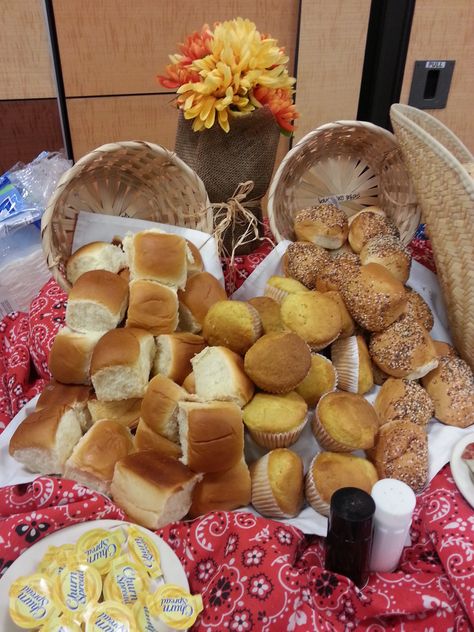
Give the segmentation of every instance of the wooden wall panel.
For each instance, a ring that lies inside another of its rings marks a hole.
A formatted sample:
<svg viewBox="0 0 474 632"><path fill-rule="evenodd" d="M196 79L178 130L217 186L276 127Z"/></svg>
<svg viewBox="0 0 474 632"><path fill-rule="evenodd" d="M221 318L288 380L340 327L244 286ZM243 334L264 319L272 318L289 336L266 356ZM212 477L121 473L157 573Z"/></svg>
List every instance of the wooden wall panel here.
<svg viewBox="0 0 474 632"><path fill-rule="evenodd" d="M2 32L0 39L0 99L19 99L55 97L56 91L53 79L53 70L50 55L46 22L43 12L43 0L0 0L0 21Z"/></svg>
<svg viewBox="0 0 474 632"><path fill-rule="evenodd" d="M254 20L261 32L269 32L286 48L294 60L298 13L298 0L215 0L211 2L197 2L193 0L181 0L177 2L167 2L162 0L55 0L53 5L59 43L66 96L115 95L135 93L153 93L166 91L155 82L155 76L163 71L168 62L168 55L177 51L177 42L182 41L187 34L199 29L204 24L240 16Z"/></svg>
<svg viewBox="0 0 474 632"><path fill-rule="evenodd" d="M0 130L0 174L12 167L15 163L20 161L27 163L36 157L42 150L56 151L64 147L63 143L61 127L56 99L32 99L34 100L6 101L0 101L0 119L1 123Z"/></svg>
<svg viewBox="0 0 474 632"><path fill-rule="evenodd" d="M313 129L322 124L340 119L356 120L371 1L367 0L333 0L329 3L325 0L302 0L301 26L298 59L296 104L301 116L295 136L296 141Z"/></svg>
<svg viewBox="0 0 474 632"><path fill-rule="evenodd" d="M470 149L474 152L474 123L473 108L474 86L474 2L470 0L417 0L416 2L401 96L401 103L408 103L410 89L415 61L428 59L435 60L456 60L446 109L427 110L449 127Z"/></svg>

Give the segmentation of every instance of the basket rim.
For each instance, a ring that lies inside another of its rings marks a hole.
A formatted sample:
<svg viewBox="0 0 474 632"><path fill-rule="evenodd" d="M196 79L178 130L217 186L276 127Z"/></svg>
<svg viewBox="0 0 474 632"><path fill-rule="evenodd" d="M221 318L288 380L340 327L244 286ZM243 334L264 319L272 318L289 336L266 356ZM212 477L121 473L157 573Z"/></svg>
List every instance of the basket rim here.
<svg viewBox="0 0 474 632"><path fill-rule="evenodd" d="M272 180L269 188L267 206L267 213L269 220L271 230L276 239L281 242L284 238L280 233L276 225L273 205L276 192L278 186L283 172L287 164L302 148L311 139L318 136L322 131L339 128L346 126L366 128L385 137L396 145L397 141L396 137L393 133L386 129L367 121L349 120L337 120L319 126L302 137L294 147L285 155L278 168Z"/></svg>

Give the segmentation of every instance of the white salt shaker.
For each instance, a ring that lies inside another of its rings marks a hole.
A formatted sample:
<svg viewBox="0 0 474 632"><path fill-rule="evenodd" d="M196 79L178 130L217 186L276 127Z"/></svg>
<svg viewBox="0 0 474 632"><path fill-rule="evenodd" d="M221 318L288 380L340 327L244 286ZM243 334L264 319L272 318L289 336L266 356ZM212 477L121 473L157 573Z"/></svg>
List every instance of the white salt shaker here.
<svg viewBox="0 0 474 632"><path fill-rule="evenodd" d="M373 522L374 526L374 531L370 563L370 570L380 572L391 572L397 567L404 547L411 524L412 516L416 503L416 498L414 492L407 484L395 479L386 478L380 480L373 486L371 494L376 506Z"/></svg>

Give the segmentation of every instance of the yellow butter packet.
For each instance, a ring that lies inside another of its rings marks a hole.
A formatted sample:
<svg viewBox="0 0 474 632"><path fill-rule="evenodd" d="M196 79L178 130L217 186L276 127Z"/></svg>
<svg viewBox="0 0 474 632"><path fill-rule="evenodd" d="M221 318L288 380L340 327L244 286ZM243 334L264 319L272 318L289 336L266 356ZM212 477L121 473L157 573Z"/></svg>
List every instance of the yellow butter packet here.
<svg viewBox="0 0 474 632"><path fill-rule="evenodd" d="M87 532L80 537L76 545L76 549L79 556L81 556L86 563L92 565L102 575L107 574L113 561L122 555L122 535L118 530L111 532L104 529L94 529Z"/></svg>
<svg viewBox="0 0 474 632"><path fill-rule="evenodd" d="M64 614L63 613L60 617L55 617L43 626L40 628L40 632L82 632L81 623Z"/></svg>
<svg viewBox="0 0 474 632"><path fill-rule="evenodd" d="M10 615L14 623L18 626L25 629L35 629L49 621L52 618L60 614L62 608L55 597L52 582L42 574L37 573L26 577L21 577L13 582L10 587L9 594L9 609Z"/></svg>
<svg viewBox="0 0 474 632"><path fill-rule="evenodd" d="M54 586L58 600L66 611L74 615L80 615L86 608L96 604L99 600L102 592L102 579L99 572L92 566L79 562L66 566L57 578Z"/></svg>
<svg viewBox="0 0 474 632"><path fill-rule="evenodd" d="M159 550L151 538L143 531L132 525L128 529L128 539L127 541L130 555L134 561L144 566L151 578L155 579L163 575L161 568Z"/></svg>
<svg viewBox="0 0 474 632"><path fill-rule="evenodd" d="M134 562L129 560L127 556L124 556L112 562L111 568L104 580L103 591L104 599L111 600L127 605L131 605L137 601L141 596L148 591L149 585L149 580L143 568Z"/></svg>
<svg viewBox="0 0 474 632"><path fill-rule="evenodd" d="M151 613L149 608L143 600L141 600L136 602L133 606L132 611L134 615L136 621L138 632L157 632L159 623L156 617L153 617Z"/></svg>
<svg viewBox="0 0 474 632"><path fill-rule="evenodd" d="M201 595L192 595L179 586L170 584L164 584L152 595L145 600L152 616L156 616L171 628L182 630L192 626L203 609L203 604Z"/></svg>
<svg viewBox="0 0 474 632"><path fill-rule="evenodd" d="M71 559L71 555L75 554L76 550L75 546L71 544L65 544L57 547L53 545L49 547L38 565L36 572L50 574L52 569L56 574L60 573L62 568L66 565L67 561Z"/></svg>
<svg viewBox="0 0 474 632"><path fill-rule="evenodd" d="M114 601L105 601L98 604L88 612L86 619L85 632L138 632L138 630L135 619L131 610L122 604Z"/></svg>

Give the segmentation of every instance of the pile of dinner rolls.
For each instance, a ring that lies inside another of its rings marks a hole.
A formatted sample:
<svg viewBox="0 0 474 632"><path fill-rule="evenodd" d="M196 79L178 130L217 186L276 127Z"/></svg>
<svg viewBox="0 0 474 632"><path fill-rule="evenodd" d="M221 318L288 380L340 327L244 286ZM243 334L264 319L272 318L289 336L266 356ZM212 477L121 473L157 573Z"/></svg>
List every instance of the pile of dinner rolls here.
<svg viewBox="0 0 474 632"><path fill-rule="evenodd" d="M172 521L218 509L231 510L252 503L258 512L273 518L296 517L306 501L317 511L327 516L331 494L340 487L354 485L369 491L379 477L398 477L420 492L428 480L427 424L434 413L441 422L462 427L474 423L473 373L447 344L431 340L432 314L420 295L405 286L410 272L410 256L398 240L397 231L380 209L370 207L349 220L334 206L322 205L299 212L295 218L296 241L283 256L284 275L269 278L263 295L247 301L229 300L219 281L205 270L199 250L185 238L153 229L126 235L121 244L96 242L78 249L67 262L67 276L72 285L67 305L65 326L55 338L48 361L53 379L38 400L35 411L26 417L10 440L10 454L33 472L63 475L110 495L131 519L154 530ZM308 423L321 448L305 474L301 457L291 449ZM244 454L245 432L262 449L263 457L247 465ZM382 385L374 407L363 397L375 384Z"/></svg>

